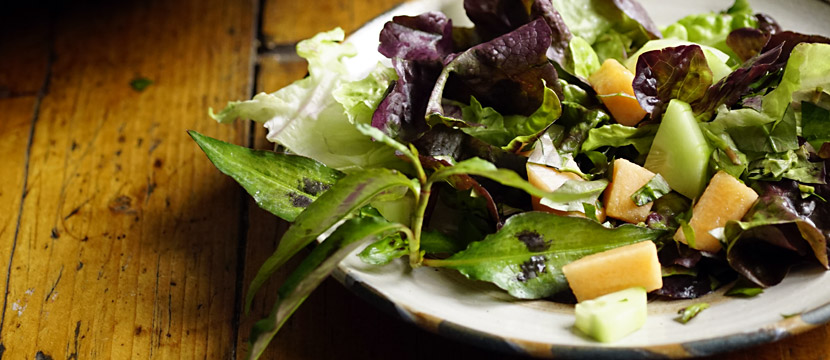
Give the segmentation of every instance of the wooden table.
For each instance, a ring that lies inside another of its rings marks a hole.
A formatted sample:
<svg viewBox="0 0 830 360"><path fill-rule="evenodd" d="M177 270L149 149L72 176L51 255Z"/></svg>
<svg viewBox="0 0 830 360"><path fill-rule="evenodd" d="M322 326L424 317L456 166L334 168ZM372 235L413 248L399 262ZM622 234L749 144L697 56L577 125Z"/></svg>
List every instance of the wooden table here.
<svg viewBox="0 0 830 360"><path fill-rule="evenodd" d="M292 51L296 41L339 25L349 31L392 6L399 0L283 0L243 1L208 0L142 1L124 1L21 5L0 4L0 266L3 305L0 320L0 358L17 359L237 358L244 354L250 326L271 307L277 282L270 283L258 297L251 317L240 316L241 294L266 256L274 250L282 224L253 204L233 181L216 170L185 133L187 128L250 147L267 148L261 129L241 122L234 126L218 125L207 116L207 107L222 107L227 100L249 98L257 91L272 91L305 75L305 64ZM314 293L274 340L265 359L505 358L495 354L433 335L377 311L330 280ZM830 337L827 326L782 341L712 359L817 359L830 357ZM153 82L141 92L130 86L138 78Z"/></svg>

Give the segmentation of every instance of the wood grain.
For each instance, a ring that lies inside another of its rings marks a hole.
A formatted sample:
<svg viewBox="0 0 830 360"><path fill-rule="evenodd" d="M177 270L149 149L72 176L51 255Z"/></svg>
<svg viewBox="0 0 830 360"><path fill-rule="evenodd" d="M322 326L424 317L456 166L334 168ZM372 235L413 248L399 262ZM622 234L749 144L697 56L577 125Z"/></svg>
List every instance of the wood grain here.
<svg viewBox="0 0 830 360"><path fill-rule="evenodd" d="M226 99L249 96L254 8L252 2L199 0L78 4L59 9L52 20L54 61L47 95L43 97L34 130L27 187L6 296L6 318L0 336L8 359L34 358L38 354L55 358L175 358L230 357L234 351L237 247L240 193L231 180L217 173L184 132L191 127L220 138L241 142L240 128L220 126L209 121L205 109L209 106L222 106ZM146 76L154 83L141 93L130 87L131 79Z"/></svg>

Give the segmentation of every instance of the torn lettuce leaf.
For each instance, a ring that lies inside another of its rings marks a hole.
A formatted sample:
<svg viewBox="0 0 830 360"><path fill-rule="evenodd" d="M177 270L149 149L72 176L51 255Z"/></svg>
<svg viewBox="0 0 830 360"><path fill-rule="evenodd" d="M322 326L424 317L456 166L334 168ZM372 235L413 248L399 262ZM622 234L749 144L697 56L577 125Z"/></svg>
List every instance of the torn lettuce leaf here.
<svg viewBox="0 0 830 360"><path fill-rule="evenodd" d="M727 36L734 30L740 28L757 28L759 22L755 17L747 0L736 0L728 10L717 13L713 12L686 16L668 27L667 37L671 37L713 47L737 58L726 43Z"/></svg>
<svg viewBox="0 0 830 360"><path fill-rule="evenodd" d="M462 106L463 121L469 125L460 129L464 132L495 146L505 147L514 142L520 143L509 147L513 150L519 150L525 145L535 140L554 122L560 117L562 111L559 99L552 89L545 87L544 99L541 106L530 116L514 115L503 115L491 107L484 107L472 96L470 106Z"/></svg>
<svg viewBox="0 0 830 360"><path fill-rule="evenodd" d="M252 100L231 102L218 113L211 112L211 116L219 122L231 122L238 118L249 119L263 123L268 130L267 139L283 145L293 153L314 159L334 168L348 173L374 167L404 167L401 162L389 148L360 133L349 120L343 105L336 100L333 94L339 87L350 80L342 59L356 55L352 44L340 43L344 38L344 31L338 28L331 31L320 33L308 40L301 41L297 46L298 54L309 61L309 76L270 94L264 93L257 94Z"/></svg>
<svg viewBox="0 0 830 360"><path fill-rule="evenodd" d="M589 130L587 140L582 144L582 151L590 151L605 146L620 147L629 145L633 145L640 154L647 154L653 141L658 128L658 124L651 124L638 127L632 127L619 124L610 124Z"/></svg>

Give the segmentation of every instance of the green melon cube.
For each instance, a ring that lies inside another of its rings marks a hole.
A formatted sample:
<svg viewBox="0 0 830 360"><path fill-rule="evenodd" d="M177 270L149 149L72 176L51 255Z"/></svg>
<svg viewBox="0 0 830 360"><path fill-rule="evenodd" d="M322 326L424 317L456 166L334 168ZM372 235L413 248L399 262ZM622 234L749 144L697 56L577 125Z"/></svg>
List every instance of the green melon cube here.
<svg viewBox="0 0 830 360"><path fill-rule="evenodd" d="M578 303L575 307L575 327L587 335L601 342L612 342L622 338L640 328L644 325L647 317L647 299L645 287L633 287L624 290L604 295L600 297Z"/></svg>

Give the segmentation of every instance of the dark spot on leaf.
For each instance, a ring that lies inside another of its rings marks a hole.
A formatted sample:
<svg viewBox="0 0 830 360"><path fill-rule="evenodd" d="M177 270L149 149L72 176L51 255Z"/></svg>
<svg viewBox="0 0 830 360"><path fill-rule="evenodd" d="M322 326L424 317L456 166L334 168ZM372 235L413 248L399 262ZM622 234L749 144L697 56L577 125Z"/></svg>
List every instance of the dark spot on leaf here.
<svg viewBox="0 0 830 360"><path fill-rule="evenodd" d="M309 198L305 196L299 194L293 193L289 193L289 199L291 200L292 206L305 208L309 206L312 202L313 201Z"/></svg>
<svg viewBox="0 0 830 360"><path fill-rule="evenodd" d="M331 185L323 183L319 181L307 178L303 178L303 182L301 190L304 192L315 196L329 189Z"/></svg>
<svg viewBox="0 0 830 360"><path fill-rule="evenodd" d="M57 228L52 228L50 236L53 239L57 239L60 237L60 233L58 232Z"/></svg>
<svg viewBox="0 0 830 360"><path fill-rule="evenodd" d="M517 281L524 282L537 277L544 273L546 269L546 263L547 257L539 255L535 255L525 262L520 265L521 271L517 276Z"/></svg>
<svg viewBox="0 0 830 360"><path fill-rule="evenodd" d="M140 92L144 91L145 89L153 83L153 81L145 77L141 76L133 79L130 83L130 85L135 91Z"/></svg>
<svg viewBox="0 0 830 360"><path fill-rule="evenodd" d="M517 235L518 240L519 240L525 244L529 251L535 252L539 252L547 250L550 247L551 241L545 241L543 236L538 233L534 231L523 231Z"/></svg>

